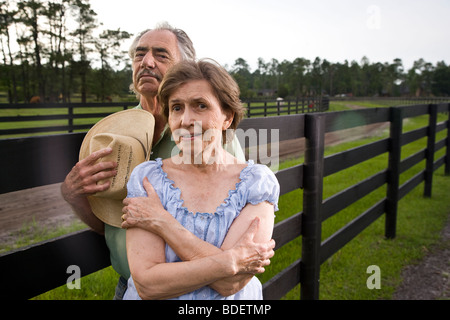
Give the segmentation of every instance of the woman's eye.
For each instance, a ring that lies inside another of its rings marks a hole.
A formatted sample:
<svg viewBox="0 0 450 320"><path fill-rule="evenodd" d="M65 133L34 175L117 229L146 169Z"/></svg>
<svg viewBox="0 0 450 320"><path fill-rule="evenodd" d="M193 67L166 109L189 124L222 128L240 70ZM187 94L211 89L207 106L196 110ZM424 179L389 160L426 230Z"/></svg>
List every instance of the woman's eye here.
<svg viewBox="0 0 450 320"><path fill-rule="evenodd" d="M172 111L180 111L181 109L182 108L178 105L174 105L173 107L172 105Z"/></svg>

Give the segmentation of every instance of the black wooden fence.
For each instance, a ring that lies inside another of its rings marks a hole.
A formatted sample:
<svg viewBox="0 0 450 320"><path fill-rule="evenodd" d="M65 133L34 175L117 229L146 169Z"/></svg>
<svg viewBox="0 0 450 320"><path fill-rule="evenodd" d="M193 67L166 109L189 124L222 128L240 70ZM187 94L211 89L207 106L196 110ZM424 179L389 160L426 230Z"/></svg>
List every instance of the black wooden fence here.
<svg viewBox="0 0 450 320"><path fill-rule="evenodd" d="M301 283L301 299L319 299L319 278L321 264L382 215L386 214L385 237L395 238L398 201L424 180L424 196L431 196L433 172L445 164L445 174L450 175L450 119L437 124L437 113L450 113L450 104L440 104L368 109L339 112L303 114L277 117L245 119L240 125L240 129L278 129L280 141L305 137L306 147L304 163L275 173L281 185L281 195L300 188L303 189L303 211L296 214L276 224L273 235L278 249L298 237L302 235L302 254L300 258L263 285L264 299L280 299L296 285ZM0 294L1 298L27 299L66 283L68 276L66 272L68 265L78 265L83 276L110 265L108 250L102 237L90 231L82 231L0 255L0 271L3 287ZM0 140L0 150L4 156L0 157L1 183L0 193L60 182L77 160L78 152L84 133L74 133L52 136ZM341 119L364 119L363 124L390 122L390 137L327 157L324 156L324 138L326 133L359 126L363 123ZM323 195L323 178L330 175L387 152L389 156L388 165L384 170L324 200ZM385 197L344 227L325 240L321 240L322 222L383 185L388 187ZM408 132L402 130L403 119L421 115L429 115L429 126ZM427 136L427 147L401 161L402 146ZM424 160L424 169L402 185L399 178L402 172ZM436 142L436 133L446 130L446 137ZM435 160L435 153L446 147L445 155Z"/></svg>
<svg viewBox="0 0 450 320"><path fill-rule="evenodd" d="M112 113L117 111L135 107L138 102L122 102L118 103L67 103L61 104L57 103L35 104L0 104L0 137L15 135L28 135L38 133L75 132L86 131L96 122L100 119ZM329 106L329 98L313 97L306 98L298 98L290 100L244 100L243 102L247 109L247 117L282 115L327 111ZM14 127L8 128L6 124L10 124L15 123ZM92 111L86 111L89 107ZM18 113L22 115L15 115Z"/></svg>

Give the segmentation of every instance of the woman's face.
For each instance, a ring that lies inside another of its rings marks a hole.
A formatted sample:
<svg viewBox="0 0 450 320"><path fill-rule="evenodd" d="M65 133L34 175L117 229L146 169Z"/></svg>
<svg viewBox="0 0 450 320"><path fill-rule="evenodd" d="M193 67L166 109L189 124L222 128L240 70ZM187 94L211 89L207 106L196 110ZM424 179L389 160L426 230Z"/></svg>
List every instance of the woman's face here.
<svg viewBox="0 0 450 320"><path fill-rule="evenodd" d="M227 129L231 124L233 120L233 116L232 112L224 112L210 84L205 80L194 80L186 83L179 87L169 98L168 104L169 110L169 116L168 121L174 140L178 147L184 154L188 151L193 155L197 155L201 152L205 152L208 149L222 147L221 141L222 135L222 131Z"/></svg>

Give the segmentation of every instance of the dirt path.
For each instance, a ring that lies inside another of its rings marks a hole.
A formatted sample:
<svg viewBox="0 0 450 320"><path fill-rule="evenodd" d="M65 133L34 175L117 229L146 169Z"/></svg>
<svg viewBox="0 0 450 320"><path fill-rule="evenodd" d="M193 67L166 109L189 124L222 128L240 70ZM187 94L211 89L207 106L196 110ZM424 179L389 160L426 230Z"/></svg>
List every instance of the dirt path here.
<svg viewBox="0 0 450 320"><path fill-rule="evenodd" d="M0 194L0 244L7 244L13 242L16 237L17 232L25 226L35 223L40 226L47 228L53 228L70 225L76 218L70 207L63 199L60 193L60 183L51 185L28 189L4 194Z"/></svg>
<svg viewBox="0 0 450 320"><path fill-rule="evenodd" d="M446 226L441 233L441 241L430 249L422 261L417 264L410 265L403 269L401 276L403 280L402 284L399 286L393 296L393 300L450 300L450 214Z"/></svg>

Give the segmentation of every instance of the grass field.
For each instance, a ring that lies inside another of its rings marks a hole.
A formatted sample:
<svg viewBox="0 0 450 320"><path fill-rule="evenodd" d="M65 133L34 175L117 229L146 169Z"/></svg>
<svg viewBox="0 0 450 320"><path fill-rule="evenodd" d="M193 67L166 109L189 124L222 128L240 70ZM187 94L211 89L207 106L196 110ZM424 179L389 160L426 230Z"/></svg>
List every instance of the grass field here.
<svg viewBox="0 0 450 320"><path fill-rule="evenodd" d="M450 201L447 194L450 189L450 177L445 176L441 167L434 175L433 184L433 197L423 198L423 182L400 201L397 228L397 238L390 240L384 239L384 215L325 262L321 266L320 298L325 300L340 299L352 300L357 299L369 300L384 299L391 299L393 293L401 281L400 274L402 268L420 260L432 245L436 244L439 239L439 234L448 218L450 211ZM66 285L34 298L39 300L54 299L112 299L118 276L110 266L103 270L82 278L80 290L69 290ZM387 164L387 155L382 155L325 178L324 183L324 199L385 168ZM322 237L325 239L344 226L357 216L386 195L385 187L381 187L351 206L325 221L323 225ZM301 257L301 239L298 238L277 251L265 273L259 277L263 283ZM297 190L281 196L279 204L280 210L276 214L276 223L302 210L302 190ZM381 271L381 289L369 290L365 284L368 277L367 267L371 265L378 265ZM325 153L329 155L386 137L386 131L381 136L350 142L327 148ZM427 125L427 117L418 117L404 122L404 132ZM425 138L404 147L402 151L402 159L426 146ZM401 184L424 167L423 161L401 175ZM300 295L299 285L283 298L287 300L299 299ZM282 162L280 169L292 166L303 162L302 158ZM345 103L338 102L329 106L332 111L347 109ZM41 242L49 232L45 232L38 238ZM442 156L442 150L435 157ZM438 141L445 133L441 132ZM28 244L35 241L27 239ZM440 116L439 121L446 119ZM82 228L82 224L75 227Z"/></svg>

